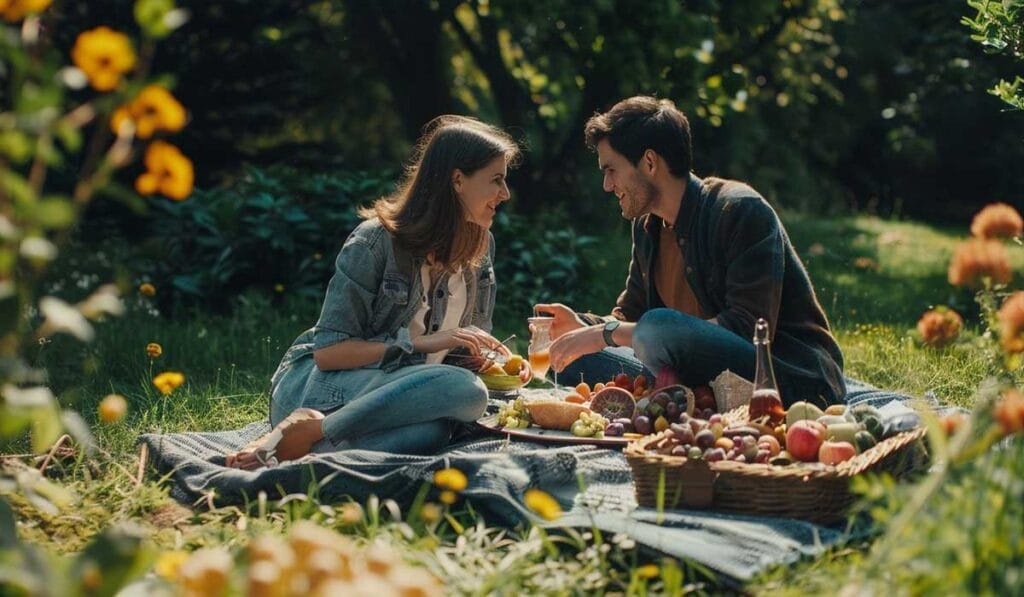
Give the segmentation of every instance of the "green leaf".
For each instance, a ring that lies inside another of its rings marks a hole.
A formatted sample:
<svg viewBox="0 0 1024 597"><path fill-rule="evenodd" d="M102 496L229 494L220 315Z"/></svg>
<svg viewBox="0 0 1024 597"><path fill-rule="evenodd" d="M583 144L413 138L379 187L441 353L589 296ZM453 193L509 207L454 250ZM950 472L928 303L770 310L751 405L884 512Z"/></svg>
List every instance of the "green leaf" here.
<svg viewBox="0 0 1024 597"><path fill-rule="evenodd" d="M28 413L21 409L14 409L4 405L0 405L0 438L13 438L18 437L31 422L32 420Z"/></svg>
<svg viewBox="0 0 1024 597"><path fill-rule="evenodd" d="M115 595L121 588L144 572L154 559L155 554L144 542L144 531L138 526L127 522L103 531L77 558L72 566L70 577L79 589L78 594L97 595ZM101 586L95 589L85 591L81 584L81 580L91 570L101 571Z"/></svg>
<svg viewBox="0 0 1024 597"><path fill-rule="evenodd" d="M170 34L173 28L168 26L168 14L175 9L173 0L138 0L134 7L134 16L141 29L149 36L155 38L163 38Z"/></svg>
<svg viewBox="0 0 1024 597"><path fill-rule="evenodd" d="M56 403L51 406L33 409L32 416L32 450L36 453L41 453L48 449L55 443L62 433L63 429L59 412L56 407Z"/></svg>
<svg viewBox="0 0 1024 597"><path fill-rule="evenodd" d="M36 223L44 228L51 229L61 229L66 228L74 222L76 217L75 211L70 201L64 197L52 196L42 198L33 209L33 217Z"/></svg>
<svg viewBox="0 0 1024 597"><path fill-rule="evenodd" d="M6 500L0 498L0 551L12 549L18 547L16 525L13 512Z"/></svg>
<svg viewBox="0 0 1024 597"><path fill-rule="evenodd" d="M4 191L8 194L21 206L29 206L35 203L37 197L26 179L17 173L9 170L0 171L0 185L2 185Z"/></svg>
<svg viewBox="0 0 1024 597"><path fill-rule="evenodd" d="M81 147L82 143L82 135L80 130L64 120L60 120L53 129L55 135L69 152L77 153Z"/></svg>
<svg viewBox="0 0 1024 597"><path fill-rule="evenodd" d="M25 162L31 157L32 147L31 139L21 131L15 130L5 130L0 133L0 153L9 157L12 162L20 164Z"/></svg>

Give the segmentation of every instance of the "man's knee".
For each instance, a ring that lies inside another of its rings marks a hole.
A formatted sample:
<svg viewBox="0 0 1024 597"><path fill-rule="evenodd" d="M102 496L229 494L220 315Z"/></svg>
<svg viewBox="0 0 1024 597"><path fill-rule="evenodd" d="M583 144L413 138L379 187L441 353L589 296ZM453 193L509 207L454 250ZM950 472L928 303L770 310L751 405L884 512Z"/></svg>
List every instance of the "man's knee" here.
<svg viewBox="0 0 1024 597"><path fill-rule="evenodd" d="M664 365L668 363L654 363L665 359L668 345L672 346L674 352L686 352L695 336L696 328L694 324L701 320L668 308L657 308L647 312L639 319L633 332L633 347L640 359L647 365L657 364Z"/></svg>

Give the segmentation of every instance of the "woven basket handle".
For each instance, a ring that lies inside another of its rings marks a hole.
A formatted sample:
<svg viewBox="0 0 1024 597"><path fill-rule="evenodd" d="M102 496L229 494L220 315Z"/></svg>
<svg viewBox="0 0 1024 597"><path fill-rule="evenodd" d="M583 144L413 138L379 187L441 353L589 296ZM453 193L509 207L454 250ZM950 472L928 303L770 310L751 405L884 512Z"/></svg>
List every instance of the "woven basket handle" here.
<svg viewBox="0 0 1024 597"><path fill-rule="evenodd" d="M710 467L708 463L701 459L687 459L680 469L680 474L682 493L682 501L688 506L694 508L705 508L711 506L714 496L714 483L718 475Z"/></svg>

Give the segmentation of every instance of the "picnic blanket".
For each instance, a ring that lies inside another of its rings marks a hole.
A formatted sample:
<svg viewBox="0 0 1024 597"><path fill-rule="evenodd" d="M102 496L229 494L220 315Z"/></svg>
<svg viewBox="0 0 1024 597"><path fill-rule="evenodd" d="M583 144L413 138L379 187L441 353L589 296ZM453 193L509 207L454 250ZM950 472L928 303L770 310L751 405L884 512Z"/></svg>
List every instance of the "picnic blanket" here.
<svg viewBox="0 0 1024 597"><path fill-rule="evenodd" d="M661 513L637 506L630 469L622 452L582 445L555 447L490 437L465 440L436 455L418 456L351 450L311 454L301 460L258 471L242 471L223 467L223 456L269 431L268 423L256 423L235 431L141 435L140 441L148 446L152 461L160 470L169 471L175 483L171 496L190 504L207 497L222 505L253 500L261 490L274 500L285 494L307 492L316 481L320 500L328 503L348 496L362 503L372 494L408 505L422 485L431 481L435 470L454 466L466 474L470 483L462 493L486 518L488 524L513 526L528 520L549 526L596 527L605 532L626 534L639 544L677 558L693 561L718 573L720 583L733 584L745 581L767 568L819 553L847 537L844 529L825 527L797 520L720 514L707 511L677 510ZM847 380L849 405L867 403L880 408L885 416L907 415L909 396L886 392L854 380ZM566 514L554 523L543 523L522 502L525 490L538 486L559 500ZM934 409L940 405L930 393L924 400Z"/></svg>

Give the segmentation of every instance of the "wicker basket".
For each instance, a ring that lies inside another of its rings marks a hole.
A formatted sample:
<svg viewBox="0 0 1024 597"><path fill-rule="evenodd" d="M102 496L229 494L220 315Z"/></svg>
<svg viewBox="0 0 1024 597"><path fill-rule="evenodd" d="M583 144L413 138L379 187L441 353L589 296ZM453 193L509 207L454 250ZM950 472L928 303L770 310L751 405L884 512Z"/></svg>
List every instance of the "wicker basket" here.
<svg viewBox="0 0 1024 597"><path fill-rule="evenodd" d="M796 464L784 467L765 464L750 464L731 461L708 462L650 452L650 447L667 438L671 430L647 436L629 444L624 453L632 469L638 502L641 506L658 507L658 495L663 492L663 508L709 508L722 512L792 518L823 524L841 523L856 497L849 490L850 478L866 472L885 472L897 478L923 466L928 459L921 439L926 432L922 427L890 437L851 459L833 467L820 464ZM722 416L727 424L747 421L747 408L741 407Z"/></svg>

